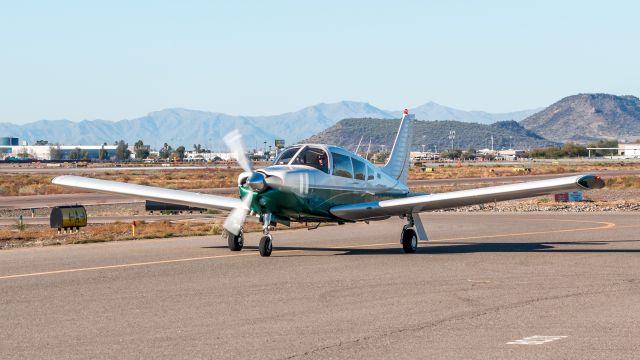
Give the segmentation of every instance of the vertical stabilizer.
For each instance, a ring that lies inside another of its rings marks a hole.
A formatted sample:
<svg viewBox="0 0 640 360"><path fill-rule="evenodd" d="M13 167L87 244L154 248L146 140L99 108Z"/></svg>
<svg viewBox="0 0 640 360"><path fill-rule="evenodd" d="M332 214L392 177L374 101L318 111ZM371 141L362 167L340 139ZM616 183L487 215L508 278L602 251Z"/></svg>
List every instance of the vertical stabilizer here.
<svg viewBox="0 0 640 360"><path fill-rule="evenodd" d="M397 179L402 183L406 185L410 163L410 148L412 141L411 121L414 117L413 115L408 113L408 109L404 109L403 116L389 158L386 165L381 169L387 174Z"/></svg>

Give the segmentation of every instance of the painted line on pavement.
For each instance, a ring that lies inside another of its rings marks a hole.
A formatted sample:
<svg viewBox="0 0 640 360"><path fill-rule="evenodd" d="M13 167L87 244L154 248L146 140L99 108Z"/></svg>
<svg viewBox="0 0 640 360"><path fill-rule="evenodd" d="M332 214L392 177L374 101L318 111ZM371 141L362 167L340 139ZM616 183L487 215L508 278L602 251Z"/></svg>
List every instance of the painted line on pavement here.
<svg viewBox="0 0 640 360"><path fill-rule="evenodd" d="M12 275L0 276L0 280L28 277L59 274L87 271L114 269L162 264L216 259L260 255L256 251L249 253L244 253L188 258L175 259L133 263L70 269L66 269L42 272L18 274ZM429 240L422 243L427 243L478 239L504 237L523 236L541 234L572 232L586 231L591 230L601 230L610 229L617 226L615 223L590 221L581 221L577 220L573 222L581 222L601 224L604 226L583 228L543 231L501 234L476 236L470 237L448 238L433 240ZM383 243L329 247L325 249L329 250L336 250L396 245L397 241L390 243ZM274 251L274 253L279 253L302 252L306 250L288 250ZM571 220L552 220L550 221L573 221Z"/></svg>
<svg viewBox="0 0 640 360"><path fill-rule="evenodd" d="M534 335L536 336L525 337L525 338L508 342L505 344L514 345L540 345L554 341L562 339L567 338L567 336L546 336Z"/></svg>
<svg viewBox="0 0 640 360"><path fill-rule="evenodd" d="M14 275L0 276L0 280L16 278L37 276L58 274L78 272L99 270L123 268L144 266L160 264L165 264L174 263L195 261L216 259L225 258L249 256L256 256L260 254L256 252L247 253L233 254L209 256L202 257L186 258L154 261L135 263L122 264L102 266L82 268L66 269L52 271L31 273L19 274ZM304 250L283 250L281 251L274 251L274 254L282 253L299 252Z"/></svg>

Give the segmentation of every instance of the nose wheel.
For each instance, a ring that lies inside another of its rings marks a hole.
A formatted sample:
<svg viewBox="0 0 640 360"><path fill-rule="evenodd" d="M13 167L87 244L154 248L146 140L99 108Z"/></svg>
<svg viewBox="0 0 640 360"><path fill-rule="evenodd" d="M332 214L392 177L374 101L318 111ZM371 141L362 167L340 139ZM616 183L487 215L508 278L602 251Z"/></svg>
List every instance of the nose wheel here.
<svg viewBox="0 0 640 360"><path fill-rule="evenodd" d="M272 239L270 234L267 234L262 237L259 244L259 251L261 256L266 257L270 256L272 252Z"/></svg>
<svg viewBox="0 0 640 360"><path fill-rule="evenodd" d="M272 217L270 213L266 213L261 216L261 219L263 223L263 235L260 241L259 246L259 251L261 256L266 257L270 256L272 252L272 237L270 233L271 217Z"/></svg>

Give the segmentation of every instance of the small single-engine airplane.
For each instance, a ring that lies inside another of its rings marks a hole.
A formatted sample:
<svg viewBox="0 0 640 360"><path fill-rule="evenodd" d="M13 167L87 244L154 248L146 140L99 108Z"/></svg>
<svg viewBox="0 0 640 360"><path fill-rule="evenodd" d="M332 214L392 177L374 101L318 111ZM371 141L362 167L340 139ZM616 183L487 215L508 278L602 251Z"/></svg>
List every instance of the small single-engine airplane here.
<svg viewBox="0 0 640 360"><path fill-rule="evenodd" d="M418 247L418 240L428 240L427 234L418 214L425 211L538 196L563 191L596 189L605 186L601 177L589 174L435 194L412 193L407 186L407 178L410 164L411 125L412 115L405 109L394 144L386 165L378 167L356 154L337 146L314 144L298 144L285 149L277 157L273 165L255 170L246 156L240 135L236 130L224 137L225 144L235 153L238 162L244 170L237 179L241 199L68 175L53 178L52 183L87 190L125 195L155 201L205 208L231 210L224 224L229 250L240 251L244 245L243 224L248 214L258 216L263 226L263 235L258 246L261 256L269 256L272 251L272 237L269 231L278 223L289 226L290 222L336 223L341 224L349 222L383 220L395 215L407 220L399 238L405 253L414 253Z"/></svg>

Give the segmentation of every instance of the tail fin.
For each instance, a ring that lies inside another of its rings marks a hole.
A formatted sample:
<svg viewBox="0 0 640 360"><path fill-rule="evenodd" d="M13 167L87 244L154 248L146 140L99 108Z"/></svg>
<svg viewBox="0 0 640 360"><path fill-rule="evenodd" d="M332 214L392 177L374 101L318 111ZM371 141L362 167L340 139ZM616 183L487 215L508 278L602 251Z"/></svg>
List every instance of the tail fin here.
<svg viewBox="0 0 640 360"><path fill-rule="evenodd" d="M408 109L404 109L403 115L398 132L396 136L392 150L386 165L381 169L387 174L397 179L402 183L406 185L407 181L410 163L410 148L412 141L411 121L414 117L413 115L408 113Z"/></svg>

